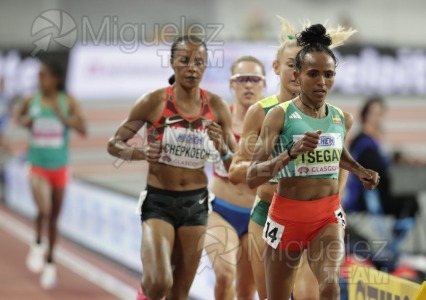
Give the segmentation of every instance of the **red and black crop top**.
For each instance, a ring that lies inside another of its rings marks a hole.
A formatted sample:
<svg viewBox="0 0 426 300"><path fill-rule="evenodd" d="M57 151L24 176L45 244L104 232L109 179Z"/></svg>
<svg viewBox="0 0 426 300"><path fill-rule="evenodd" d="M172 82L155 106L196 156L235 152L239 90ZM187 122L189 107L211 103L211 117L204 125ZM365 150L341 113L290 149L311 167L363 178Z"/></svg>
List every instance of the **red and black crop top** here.
<svg viewBox="0 0 426 300"><path fill-rule="evenodd" d="M206 91L200 89L200 94L202 101L200 113L194 117L187 116L178 111L172 88L171 86L166 89L166 103L161 116L157 120L154 124L147 124L147 128L148 142L152 141L154 138L160 140L162 145L162 150L159 162L173 166L191 169L196 169L203 168L207 159L217 159L217 152L204 129L204 120L214 121L214 117Z"/></svg>

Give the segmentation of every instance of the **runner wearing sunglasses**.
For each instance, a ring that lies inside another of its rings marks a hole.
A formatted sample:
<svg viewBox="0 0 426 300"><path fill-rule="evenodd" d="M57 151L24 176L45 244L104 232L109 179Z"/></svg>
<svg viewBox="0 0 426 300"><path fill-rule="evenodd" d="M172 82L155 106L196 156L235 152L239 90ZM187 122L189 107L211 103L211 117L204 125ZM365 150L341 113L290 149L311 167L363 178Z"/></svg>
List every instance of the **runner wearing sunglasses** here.
<svg viewBox="0 0 426 300"><path fill-rule="evenodd" d="M250 82L254 84L256 84L260 82L265 80L265 76L254 73L241 74L237 73L238 74L235 74L230 77L231 81L235 81L236 83L243 84Z"/></svg>
<svg viewBox="0 0 426 300"><path fill-rule="evenodd" d="M230 183L227 173L222 163L215 163L214 168L214 177L211 183L211 190L216 197L212 204L213 211L209 217L208 229L205 241L205 248L213 266L216 277L215 294L215 299L234 299L236 295L238 299L252 299L256 291L250 263L247 255L249 247L248 226L252 204L255 197L255 189L249 189L245 183L237 185ZM243 120L249 107L261 98L265 87L265 69L263 63L251 56L244 56L239 58L232 64L231 71L230 84L235 96L235 103L231 105L232 119L232 128L237 142L242 132Z"/></svg>

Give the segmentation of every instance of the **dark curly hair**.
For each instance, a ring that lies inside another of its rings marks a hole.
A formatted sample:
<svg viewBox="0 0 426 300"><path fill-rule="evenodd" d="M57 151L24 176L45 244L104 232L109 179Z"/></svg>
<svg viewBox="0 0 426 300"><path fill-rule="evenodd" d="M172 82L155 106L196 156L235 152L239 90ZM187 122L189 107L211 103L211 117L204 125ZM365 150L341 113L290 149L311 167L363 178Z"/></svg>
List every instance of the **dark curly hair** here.
<svg viewBox="0 0 426 300"><path fill-rule="evenodd" d="M334 61L337 67L337 59L334 54L330 49L329 46L332 45L332 39L328 33L327 35L326 29L323 25L319 24L315 24L307 28L296 36L297 41L297 45L303 47L296 56L296 60L295 67L297 71L301 71L302 63L306 55L306 54L314 52L323 52L328 54Z"/></svg>

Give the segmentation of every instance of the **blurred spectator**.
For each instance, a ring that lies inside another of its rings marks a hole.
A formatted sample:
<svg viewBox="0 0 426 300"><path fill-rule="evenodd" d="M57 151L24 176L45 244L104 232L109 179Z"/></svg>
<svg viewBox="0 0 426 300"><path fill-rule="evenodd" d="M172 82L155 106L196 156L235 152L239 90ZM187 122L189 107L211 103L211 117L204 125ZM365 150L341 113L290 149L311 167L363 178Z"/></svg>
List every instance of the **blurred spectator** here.
<svg viewBox="0 0 426 300"><path fill-rule="evenodd" d="M347 288L347 277L348 267L354 264L368 266L372 265L381 270L390 272L394 275L407 278L415 281L420 277L416 271L406 266L398 265L398 260L400 256L400 243L414 224L414 216L418 209L415 195L394 196L391 192L390 160L382 149L383 125L386 109L385 102L379 97L367 99L360 112L361 130L351 143L349 149L354 159L367 168L378 170L381 180L377 189L368 191L350 174L348 179L346 191L342 199L342 204L348 216L349 221L346 230L346 238L347 256L342 267L342 277L340 283L342 300L348 299ZM374 227L369 227L369 231L374 232L375 238L379 241L387 240L385 247L375 248L370 242L371 236L367 237L366 232L362 230L368 224ZM387 215L394 216L395 220L390 233L383 217ZM405 163L409 161L400 152L393 156L394 162ZM368 216L358 219L351 220L350 215L354 212L363 212Z"/></svg>
<svg viewBox="0 0 426 300"><path fill-rule="evenodd" d="M358 179L357 181L353 176L349 176L344 202L344 207L347 212L356 211L367 211L371 213L381 213L399 218L407 216L413 217L417 209L417 204L415 199L406 199L407 195L402 198L391 195L391 179L389 170L391 161L384 152L381 145L381 141L383 133L383 124L386 108L384 101L380 98L371 98L364 104L360 115L362 126L361 131L353 140L349 148L352 155L359 163L367 168L377 170L380 175L381 180L377 189L379 202L375 203L372 196L375 192L370 193L364 190ZM402 162L402 154L395 158L401 157ZM407 198L414 198L412 195ZM403 161L408 161L405 157Z"/></svg>
<svg viewBox="0 0 426 300"><path fill-rule="evenodd" d="M361 110L360 115L362 126L361 131L353 140L349 148L352 155L361 165L367 168L376 170L380 175L381 180L377 190L365 191L359 181L350 174L348 179L347 188L343 200L343 205L346 212L365 212L374 217L374 225L379 232L384 232L386 229L381 221L379 221L381 216L393 216L395 220L390 240L385 249L378 254L376 253L373 257L378 258L372 262L380 269L391 272L396 271L399 254L399 246L406 234L414 225L414 216L418 209L418 207L415 195L393 195L391 191L390 160L383 150L381 144L381 140L383 132L382 127L386 110L385 102L381 98L375 97L366 101ZM356 235L356 224L352 224L352 228L347 228L353 237ZM359 235L356 240L363 239ZM377 238L384 238L387 234Z"/></svg>
<svg viewBox="0 0 426 300"><path fill-rule="evenodd" d="M388 173L389 165L389 160L381 148L381 140L383 133L382 125L386 108L383 100L379 98L370 98L364 105L360 113L360 117L362 125L361 131L353 140L349 148L352 155L359 163L367 168L377 170L381 179L378 189L380 195L380 199L388 199L389 193L389 177ZM361 183L352 176L349 176L344 200L344 207L347 212L354 211L368 211L367 205L371 204L366 201L366 195Z"/></svg>

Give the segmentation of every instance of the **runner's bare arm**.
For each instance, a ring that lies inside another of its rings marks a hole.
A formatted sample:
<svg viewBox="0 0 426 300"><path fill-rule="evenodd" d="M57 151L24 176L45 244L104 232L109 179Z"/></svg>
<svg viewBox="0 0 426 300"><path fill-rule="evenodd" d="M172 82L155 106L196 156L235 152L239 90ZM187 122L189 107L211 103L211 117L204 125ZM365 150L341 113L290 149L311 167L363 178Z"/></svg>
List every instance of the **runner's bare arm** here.
<svg viewBox="0 0 426 300"><path fill-rule="evenodd" d="M150 149L150 145L144 145L147 147L135 147L128 144L127 142L137 134L144 124L152 118L152 113L157 109L161 102L160 99L161 95L158 91L144 95L139 99L138 99L127 118L122 123L114 135L109 140L107 150L113 156L127 160L150 160L150 158L159 157L159 149Z"/></svg>
<svg viewBox="0 0 426 300"><path fill-rule="evenodd" d="M232 129L232 118L229 106L224 100L216 95L212 94L211 98L210 96L212 109L218 123L217 124L213 123L207 126L209 136L213 141L222 158L225 168L228 171L232 161L233 157L233 153L237 150L237 146L234 135Z"/></svg>
<svg viewBox="0 0 426 300"><path fill-rule="evenodd" d="M29 97L23 100L17 111L17 121L20 125L29 129L31 129L32 125L32 121L29 115L28 114L29 107L32 99L33 98Z"/></svg>
<svg viewBox="0 0 426 300"><path fill-rule="evenodd" d="M263 108L257 103L254 103L248 110L245 116L243 124L243 130L240 138L238 150L234 155L229 171L228 176L231 183L235 184L246 183L247 172L250 165L250 161L256 144L257 139L260 133L265 115Z"/></svg>
<svg viewBox="0 0 426 300"><path fill-rule="evenodd" d="M81 135L85 137L87 132L86 127L85 121L82 115L78 102L72 97L68 95L67 99L69 107L69 115L67 116L63 114L57 102L54 104L53 108L57 115L64 124L69 127L77 131Z"/></svg>
<svg viewBox="0 0 426 300"><path fill-rule="evenodd" d="M352 173L358 177L366 189L374 189L378 185L380 177L376 171L363 168L359 163L355 161L345 146L343 149L339 167L348 171Z"/></svg>
<svg viewBox="0 0 426 300"><path fill-rule="evenodd" d="M347 180L349 173L347 170L341 169L339 172L338 185L339 183L339 191L340 195L343 195L345 188ZM344 114L346 133L344 139L344 141L346 141L348 134L353 124L353 117L351 114L344 112Z"/></svg>
<svg viewBox="0 0 426 300"><path fill-rule="evenodd" d="M254 149L250 167L247 172L247 183L250 188L255 188L265 183L274 177L291 159L288 155L287 151L285 151L271 160L268 160L271 154L278 137L282 130L284 123L284 119L285 115L284 110L278 106L269 111L266 116L262 126L261 132Z"/></svg>

